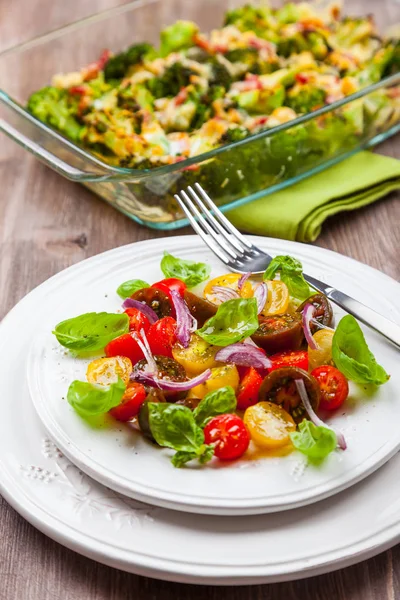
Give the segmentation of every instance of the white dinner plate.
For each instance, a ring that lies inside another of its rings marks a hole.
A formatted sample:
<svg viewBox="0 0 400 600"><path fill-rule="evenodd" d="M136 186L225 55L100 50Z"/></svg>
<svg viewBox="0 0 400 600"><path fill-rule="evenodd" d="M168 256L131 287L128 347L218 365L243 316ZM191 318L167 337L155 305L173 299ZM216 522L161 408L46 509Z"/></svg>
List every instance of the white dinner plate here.
<svg viewBox="0 0 400 600"><path fill-rule="evenodd" d="M368 343L379 361L392 376L388 383L374 390L353 385L346 406L330 418L330 423L344 433L348 446L346 452L336 451L320 466L310 466L302 454L295 452L283 457L265 458L254 461L241 460L228 464L215 460L207 466L176 469L170 462L171 451L158 448L124 425L114 422L99 428L93 427L79 417L66 400L68 387L73 379L84 379L88 360L74 358L60 346L51 331L59 321L90 311L117 311L122 303L115 291L119 284L128 279L139 278L153 282L162 278L159 263L164 249L183 258L195 258L200 256L212 265L212 275L223 273L225 267L202 244L196 236L147 241L117 249L83 262L65 271L46 283L46 293L35 313L36 331L28 367L28 382L35 407L46 429L65 455L86 473L101 483L134 499L160 506L191 512L210 514L256 514L278 511L313 503L347 488L368 475L390 458L400 447L398 424L400 420L400 371L398 367L399 352L379 336L366 330ZM334 253L315 247L256 237L255 242L275 254L291 253L302 261L307 272L378 308L393 317L394 307L392 303L400 288L396 282L366 266ZM337 320L343 313L338 310L336 314Z"/></svg>
<svg viewBox="0 0 400 600"><path fill-rule="evenodd" d="M14 308L0 325L0 492L13 507L36 527L63 545L105 564L138 574L186 583L230 585L268 583L311 576L350 565L376 554L400 541L400 456L396 455L375 474L349 489L316 505L269 515L224 517L186 514L146 505L121 496L98 484L74 466L52 442L37 416L30 400L26 376L27 350L44 314L42 309L48 298L56 300L54 291L67 275L75 272L75 266L35 289ZM390 283L388 278L369 269L373 277L383 289ZM364 269L361 265L350 261L351 269ZM288 250L295 253L297 246L288 244ZM91 265L91 259L80 266Z"/></svg>

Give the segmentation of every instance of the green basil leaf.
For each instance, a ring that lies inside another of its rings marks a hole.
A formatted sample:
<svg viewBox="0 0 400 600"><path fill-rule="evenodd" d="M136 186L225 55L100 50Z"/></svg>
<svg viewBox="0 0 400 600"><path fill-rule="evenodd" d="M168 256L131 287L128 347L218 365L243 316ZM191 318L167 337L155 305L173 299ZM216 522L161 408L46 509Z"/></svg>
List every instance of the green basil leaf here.
<svg viewBox="0 0 400 600"><path fill-rule="evenodd" d="M270 263L263 276L263 280L270 280L274 279L277 273L280 272L280 278L287 286L291 296L300 300L306 300L312 293L308 284L305 280L302 272L303 268L301 262L293 257L287 255L285 256L276 256Z"/></svg>
<svg viewBox="0 0 400 600"><path fill-rule="evenodd" d="M297 272L302 272L302 263L298 260L288 255L280 255L273 258L267 268L263 276L263 279L273 280L277 272L283 270Z"/></svg>
<svg viewBox="0 0 400 600"><path fill-rule="evenodd" d="M351 315L345 315L340 321L335 331L332 342L332 357L337 368L349 379L357 383L382 385L389 380L389 376L381 365L378 364L374 356L366 343L364 335L356 319Z"/></svg>
<svg viewBox="0 0 400 600"><path fill-rule="evenodd" d="M208 279L211 271L210 266L204 263L198 263L191 261L177 258L165 251L161 263L161 270L166 278L177 278L181 280L190 288Z"/></svg>
<svg viewBox="0 0 400 600"><path fill-rule="evenodd" d="M171 459L172 464L176 467L179 468L181 467L188 462L197 458L197 452L194 451L190 452L183 451L179 451L175 453Z"/></svg>
<svg viewBox="0 0 400 600"><path fill-rule="evenodd" d="M90 352L103 350L110 341L123 334L129 332L129 318L125 313L117 314L103 312L101 313L87 313L74 318L63 321L57 325L53 332L60 344L69 349L78 352Z"/></svg>
<svg viewBox="0 0 400 600"><path fill-rule="evenodd" d="M121 284L117 289L117 293L121 298L125 299L133 295L137 291L141 289L151 287L148 283L142 280L138 279L132 279L134 280L129 280Z"/></svg>
<svg viewBox="0 0 400 600"><path fill-rule="evenodd" d="M84 418L88 418L97 415L106 413L113 408L120 404L126 388L125 383L119 378L117 382L107 386L101 386L77 380L74 381L70 384L67 395L67 399L69 403L75 410L78 414Z"/></svg>
<svg viewBox="0 0 400 600"><path fill-rule="evenodd" d="M202 430L196 423L192 412L189 408L179 405L164 403L156 403L148 402L149 424L153 437L160 446L172 448L177 451L190 452L196 452L204 443L204 435Z"/></svg>
<svg viewBox="0 0 400 600"><path fill-rule="evenodd" d="M205 396L194 410L193 414L196 422L200 427L204 428L210 418L222 414L235 412L237 402L234 390L231 386L226 386L217 390L210 392Z"/></svg>
<svg viewBox="0 0 400 600"><path fill-rule="evenodd" d="M196 332L200 336L212 345L225 346L238 342L252 335L258 328L257 302L255 298L247 299L234 299L223 302L218 308L217 313L206 322L203 327Z"/></svg>
<svg viewBox="0 0 400 600"><path fill-rule="evenodd" d="M298 425L299 431L290 433L291 440L296 449L304 454L313 461L321 461L333 451L337 445L337 437L334 431L326 427L321 426L317 426L309 420L304 420Z"/></svg>

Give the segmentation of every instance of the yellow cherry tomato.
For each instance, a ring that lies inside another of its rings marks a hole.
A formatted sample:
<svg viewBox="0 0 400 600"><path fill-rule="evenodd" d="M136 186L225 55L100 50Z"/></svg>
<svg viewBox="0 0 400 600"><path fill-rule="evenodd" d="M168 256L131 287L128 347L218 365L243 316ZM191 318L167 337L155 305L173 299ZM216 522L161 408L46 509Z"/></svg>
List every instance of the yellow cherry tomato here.
<svg viewBox="0 0 400 600"><path fill-rule="evenodd" d="M219 286L228 288L233 289L240 293L241 298L249 298L253 296L253 288L251 283L247 280L239 292L238 287L238 283L241 276L240 274L231 273L219 276L209 281L206 286L204 290L204 297L211 302L215 304L221 304L221 300L216 297L213 291L213 286Z"/></svg>
<svg viewBox="0 0 400 600"><path fill-rule="evenodd" d="M283 447L291 443L289 433L296 430L296 425L289 413L279 406L269 402L260 402L246 409L244 416L244 422L248 430L253 443L258 447L272 450Z"/></svg>
<svg viewBox="0 0 400 600"><path fill-rule="evenodd" d="M212 373L210 378L202 384L195 387L190 390L188 397L193 397L202 399L208 393L219 389L225 386L231 386L236 391L239 385L239 374L235 365L229 364L224 365L224 366L212 369Z"/></svg>
<svg viewBox="0 0 400 600"><path fill-rule="evenodd" d="M129 358L121 356L116 356L114 357L94 359L88 366L86 376L89 383L97 384L106 386L117 382L119 377L123 380L126 385L129 383L130 375L132 372L132 363Z"/></svg>
<svg viewBox="0 0 400 600"><path fill-rule="evenodd" d="M187 373L192 376L200 374L205 370L216 366L219 364L215 359L215 355L220 348L216 346L213 346L194 333L191 337L188 348L177 345L171 349L173 357L178 363L182 365Z"/></svg>
<svg viewBox="0 0 400 600"><path fill-rule="evenodd" d="M309 370L312 370L318 366L327 365L332 363L332 342L334 331L329 329L320 329L312 336L317 345L317 349L312 349L308 346L309 364Z"/></svg>
<svg viewBox="0 0 400 600"><path fill-rule="evenodd" d="M288 311L290 296L289 291L285 283L279 280L268 280L264 282L267 284L268 290L267 301L262 311L263 316L270 316L284 314Z"/></svg>

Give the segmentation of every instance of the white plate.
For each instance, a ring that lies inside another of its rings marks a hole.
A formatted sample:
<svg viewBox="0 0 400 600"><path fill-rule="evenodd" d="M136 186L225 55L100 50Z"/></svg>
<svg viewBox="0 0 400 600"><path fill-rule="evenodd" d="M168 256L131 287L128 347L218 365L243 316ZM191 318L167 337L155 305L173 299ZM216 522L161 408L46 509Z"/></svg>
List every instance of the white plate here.
<svg viewBox="0 0 400 600"><path fill-rule="evenodd" d="M199 238L191 237L155 240L121 248L72 267L47 284L49 292L41 303L35 344L30 354L28 379L33 402L44 425L65 455L89 475L108 487L135 499L157 505L192 512L210 514L256 514L293 508L320 500L344 489L368 475L392 456L400 446L398 427L400 419L400 373L397 368L399 353L384 340L368 331L367 338L373 353L392 375L390 382L368 394L361 386L353 386L345 409L331 417L331 423L345 434L348 445L346 452L335 451L320 467L307 465L305 457L296 451L288 456L224 464L215 461L207 467L175 469L169 461L170 450L162 450L146 441L141 435L120 424L109 424L101 429L91 427L75 413L66 400L68 386L74 378L84 379L88 361L72 358L50 332L59 321L88 311L117 310L122 303L114 291L120 283L135 276L152 282L162 278L159 266L162 249L185 258L199 256ZM318 248L259 238L255 242L277 254L290 253L301 259L309 273L327 280L356 297L367 298L370 304L388 312L400 286L388 278L365 266L346 258ZM204 247L200 255L212 265L213 275L224 272L224 267Z"/></svg>
<svg viewBox="0 0 400 600"><path fill-rule="evenodd" d="M145 505L120 496L95 482L70 463L49 438L30 401L25 373L29 343L36 334L48 300L55 302L58 296L55 292L65 279L76 272L74 267L48 281L32 292L17 305L0 325L0 410L0 491L9 503L36 527L65 546L108 565L138 574L186 583L233 585L267 583L311 576L350 565L376 554L400 541L400 455L396 456L371 477L339 495L313 506L275 514L246 517L219 517L185 514ZM385 276L369 270L378 285L386 288L393 283ZM83 262L79 268L88 267L105 256ZM295 254L300 247L288 244L286 249ZM364 269L361 265L350 261L352 269Z"/></svg>

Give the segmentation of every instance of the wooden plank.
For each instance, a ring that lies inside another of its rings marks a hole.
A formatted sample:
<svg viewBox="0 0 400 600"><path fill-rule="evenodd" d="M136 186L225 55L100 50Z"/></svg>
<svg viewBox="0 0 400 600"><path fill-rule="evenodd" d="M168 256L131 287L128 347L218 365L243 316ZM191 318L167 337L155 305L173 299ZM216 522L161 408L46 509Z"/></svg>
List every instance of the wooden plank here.
<svg viewBox="0 0 400 600"><path fill-rule="evenodd" d="M124 600L128 598L175 600L282 600L328 599L341 600L394 600L400 597L400 551L398 547L364 563L332 574L280 585L228 588L186 586L137 577L106 567L84 558L52 541L32 527L0 498L0 600ZM87 257L123 244L164 235L138 226L78 185L62 179L8 140L2 138L0 149L0 174L2 201L0 205L0 318L30 290L56 272ZM365 209L336 216L326 223L317 244L356 258L400 280L399 248L400 244L400 193L393 194ZM0 5L0 20L2 27L0 50L47 30L64 25L74 14L74 19L124 2L116 0L92 0L84 3L76 0L66 2L47 0L1 0ZM378 151L400 158L399 138L385 143ZM362 13L375 4L369 1L360 3ZM178 234L188 234L191 230L185 229Z"/></svg>

